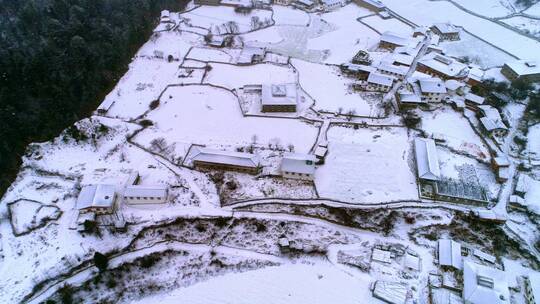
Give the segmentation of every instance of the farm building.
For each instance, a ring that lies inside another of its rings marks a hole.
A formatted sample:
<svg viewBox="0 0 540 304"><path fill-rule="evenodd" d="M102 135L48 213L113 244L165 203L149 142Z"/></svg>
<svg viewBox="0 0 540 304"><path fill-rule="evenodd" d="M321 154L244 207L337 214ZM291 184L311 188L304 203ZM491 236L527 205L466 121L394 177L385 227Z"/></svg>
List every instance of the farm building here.
<svg viewBox="0 0 540 304"><path fill-rule="evenodd" d="M408 90L399 90L396 94L396 99L400 108L410 108L415 107L422 104L427 104L427 102L423 100L416 94L415 93Z"/></svg>
<svg viewBox="0 0 540 304"><path fill-rule="evenodd" d="M163 23L167 23L171 22L170 15L170 11L168 10L163 10L162 12L161 10L160 22Z"/></svg>
<svg viewBox="0 0 540 304"><path fill-rule="evenodd" d="M377 71L382 74L392 76L400 80L402 80L406 75L408 71L408 67L395 65L385 62L381 62L377 68Z"/></svg>
<svg viewBox="0 0 540 304"><path fill-rule="evenodd" d="M315 6L315 2L311 0L295 0L293 3L294 6L305 9L310 9L314 7Z"/></svg>
<svg viewBox="0 0 540 304"><path fill-rule="evenodd" d="M439 180L441 175L439 165L437 152L436 148L435 143L432 139L422 138L415 138L415 147L416 159L418 178L422 180L435 181Z"/></svg>
<svg viewBox="0 0 540 304"><path fill-rule="evenodd" d="M482 117L480 118L480 122L484 130L489 134L494 137L504 137L508 133L508 129L503 122L499 112L496 108L488 105L482 105L477 107L480 110Z"/></svg>
<svg viewBox="0 0 540 304"><path fill-rule="evenodd" d="M340 66L341 71L348 74L356 76L360 80L367 80L368 77L371 72L375 71L375 68L370 66L358 64L345 63Z"/></svg>
<svg viewBox="0 0 540 304"><path fill-rule="evenodd" d="M242 65L247 65L262 62L264 59L266 51L264 48L247 46L244 46L237 59L237 64Z"/></svg>
<svg viewBox="0 0 540 304"><path fill-rule="evenodd" d="M460 33L459 29L455 26L451 24L447 23L435 23L431 28L431 29L435 34L439 36L442 41L453 41L460 40Z"/></svg>
<svg viewBox="0 0 540 304"><path fill-rule="evenodd" d="M440 79L436 78L425 78L418 81L420 89L421 95L422 100L429 102L441 102L443 98L447 92L446 88L444 84Z"/></svg>
<svg viewBox="0 0 540 304"><path fill-rule="evenodd" d="M523 80L529 82L540 82L540 66L537 61L529 60L515 60L517 61L508 62L503 65L501 72L505 77L512 81L518 79Z"/></svg>
<svg viewBox="0 0 540 304"><path fill-rule="evenodd" d="M313 180L314 178L316 157L314 155L293 153L286 153L283 157L280 170L283 177L285 178L305 180Z"/></svg>
<svg viewBox="0 0 540 304"><path fill-rule="evenodd" d="M461 180L456 180L447 178L443 178L440 180L436 181L435 185L434 198L440 200L456 203L465 204L470 204L480 206L486 206L489 202L484 188L480 185L476 183L464 182Z"/></svg>
<svg viewBox="0 0 540 304"><path fill-rule="evenodd" d="M194 152L192 159L194 167L200 170L210 169L211 170L226 170L235 171L253 174L258 174L260 171L260 164L258 155L248 153L227 151L207 148L197 148L198 150Z"/></svg>
<svg viewBox="0 0 540 304"><path fill-rule="evenodd" d="M473 108L483 104L485 100L485 98L472 93L468 93L464 96L465 98L465 102L468 107L473 107Z"/></svg>
<svg viewBox="0 0 540 304"><path fill-rule="evenodd" d="M272 3L279 5L287 6L291 4L292 0L274 0L274 2Z"/></svg>
<svg viewBox="0 0 540 304"><path fill-rule="evenodd" d="M134 185L126 187L123 195L125 202L129 204L156 204L165 203L167 200L167 194L168 190L167 186L163 185L149 186Z"/></svg>
<svg viewBox="0 0 540 304"><path fill-rule="evenodd" d="M355 4L356 3L360 6L371 10L377 12L384 10L386 8L384 4L380 1L376 0L355 0Z"/></svg>
<svg viewBox="0 0 540 304"><path fill-rule="evenodd" d="M454 59L440 54L434 53L429 53L422 58L418 62L417 70L423 73L446 80L451 79L462 79L466 77L468 73L468 69L466 65L457 61Z"/></svg>
<svg viewBox="0 0 540 304"><path fill-rule="evenodd" d="M92 212L96 214L110 214L114 212L115 206L116 194L114 185L102 184L98 184L96 185L90 185L83 187L77 199L76 205L80 214Z"/></svg>
<svg viewBox="0 0 540 304"><path fill-rule="evenodd" d="M405 304L407 299L407 288L406 284L398 282L384 281L379 280L375 282L373 293L374 297L383 301L387 303L394 304Z"/></svg>
<svg viewBox="0 0 540 304"><path fill-rule="evenodd" d="M379 47L387 49L394 50L398 47L406 47L415 48L419 45L419 40L405 35L387 31L381 35Z"/></svg>
<svg viewBox="0 0 540 304"><path fill-rule="evenodd" d="M366 79L366 84L365 89L369 91L388 92L391 88L395 79L394 77L381 74L379 73L373 72L371 73L370 73L367 80Z"/></svg>
<svg viewBox="0 0 540 304"><path fill-rule="evenodd" d="M461 244L454 241L450 239L439 239L438 242L438 260L441 267L447 268L451 268L459 270L463 269L463 259L461 253Z"/></svg>
<svg viewBox="0 0 540 304"><path fill-rule="evenodd" d="M510 298L507 277L504 271L493 268L477 264L467 260L464 264L463 277L463 296L465 304L503 304L510 303Z"/></svg>
<svg viewBox="0 0 540 304"><path fill-rule="evenodd" d="M261 112L296 112L296 109L298 101L298 97L297 88L296 84L274 84L270 85L263 85L261 93Z"/></svg>
<svg viewBox="0 0 540 304"><path fill-rule="evenodd" d="M343 0L321 0L321 2L323 6L326 10L333 10L346 5L347 3L347 1Z"/></svg>
<svg viewBox="0 0 540 304"><path fill-rule="evenodd" d="M352 63L357 64L370 65L372 62L369 53L363 50L359 50L355 55L352 60Z"/></svg>
<svg viewBox="0 0 540 304"><path fill-rule="evenodd" d="M105 115L109 110L115 102L114 100L107 98L100 104L100 105L97 109L97 114L101 115Z"/></svg>

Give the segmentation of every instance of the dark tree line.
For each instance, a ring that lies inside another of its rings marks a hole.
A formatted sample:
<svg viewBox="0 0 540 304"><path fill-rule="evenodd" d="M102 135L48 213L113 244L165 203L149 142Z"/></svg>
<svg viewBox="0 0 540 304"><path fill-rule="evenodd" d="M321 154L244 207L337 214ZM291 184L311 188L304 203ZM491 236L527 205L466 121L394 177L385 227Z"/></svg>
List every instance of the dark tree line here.
<svg viewBox="0 0 540 304"><path fill-rule="evenodd" d="M20 158L29 142L49 140L76 121L88 115L101 101L127 69L127 65L136 51L150 36L162 9L180 10L188 0L0 0L0 196L13 179L20 164Z"/></svg>

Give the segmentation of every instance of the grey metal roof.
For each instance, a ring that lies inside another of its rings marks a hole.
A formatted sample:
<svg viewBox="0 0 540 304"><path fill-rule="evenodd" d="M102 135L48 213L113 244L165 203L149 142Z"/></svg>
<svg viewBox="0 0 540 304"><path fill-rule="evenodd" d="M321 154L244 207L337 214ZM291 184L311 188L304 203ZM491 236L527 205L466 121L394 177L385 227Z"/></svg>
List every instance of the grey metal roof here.
<svg viewBox="0 0 540 304"><path fill-rule="evenodd" d="M194 156L192 158L193 161L198 161L210 163L248 167L255 168L259 166L259 159L258 155L248 153L240 152L226 151L214 149L206 148L198 148L198 151L194 152Z"/></svg>

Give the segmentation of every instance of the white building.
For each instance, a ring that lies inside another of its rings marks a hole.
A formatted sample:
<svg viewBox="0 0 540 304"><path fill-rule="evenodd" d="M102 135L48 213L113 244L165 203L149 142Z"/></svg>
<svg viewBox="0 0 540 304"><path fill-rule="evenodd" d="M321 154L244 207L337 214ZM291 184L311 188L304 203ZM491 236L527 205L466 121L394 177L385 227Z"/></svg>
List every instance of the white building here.
<svg viewBox="0 0 540 304"><path fill-rule="evenodd" d="M385 75L378 73L374 72L369 74L367 81L366 79L366 84L365 89L369 91L388 92L391 88L395 79L395 78L391 76Z"/></svg>
<svg viewBox="0 0 540 304"><path fill-rule="evenodd" d="M167 23L171 22L170 15L170 11L168 10L163 10L162 12L161 10L160 22L163 23Z"/></svg>
<svg viewBox="0 0 540 304"><path fill-rule="evenodd" d="M345 6L347 3L347 1L343 0L321 0L322 5L323 5L326 10L332 10Z"/></svg>
<svg viewBox="0 0 540 304"><path fill-rule="evenodd" d="M225 170L243 172L243 173L258 174L261 169L259 156L255 154L240 152L226 151L208 148L196 148L197 150L193 152L192 160L194 168L205 170Z"/></svg>
<svg viewBox="0 0 540 304"><path fill-rule="evenodd" d="M477 107L484 116L480 118L480 122L483 128L491 135L495 137L504 137L508 133L508 129L503 122L499 112L496 108L488 105L481 105Z"/></svg>
<svg viewBox="0 0 540 304"><path fill-rule="evenodd" d="M469 92L465 96L465 100L466 104L472 107L475 107L483 104L485 100L485 98Z"/></svg>
<svg viewBox="0 0 540 304"><path fill-rule="evenodd" d="M298 92L297 85L293 83L287 84L281 84L263 85L261 93L261 112L296 112L296 109L298 101Z"/></svg>
<svg viewBox="0 0 540 304"><path fill-rule="evenodd" d="M315 163L317 160L314 155L293 153L288 153L283 156L280 170L283 177L285 178L307 180L314 180L315 167Z"/></svg>
<svg viewBox="0 0 540 304"><path fill-rule="evenodd" d="M420 41L420 39L405 35L389 31L385 31L381 36L379 44L379 47L393 50L399 47L403 47L416 48Z"/></svg>
<svg viewBox="0 0 540 304"><path fill-rule="evenodd" d="M540 65L537 61L531 60L515 60L504 64L502 70L501 68L501 73L510 80L514 80L519 79L529 82L536 82L540 81Z"/></svg>
<svg viewBox="0 0 540 304"><path fill-rule="evenodd" d="M84 186L78 196L76 205L78 210L81 214L89 212L93 212L97 214L108 214L113 213L115 208L115 204L116 194L114 185L102 184L98 184L96 185L92 185Z"/></svg>
<svg viewBox="0 0 540 304"><path fill-rule="evenodd" d="M382 74L389 75L401 80L405 77L408 72L409 68L405 66L401 66L390 64L392 63L385 62L381 62L377 68L377 71Z"/></svg>
<svg viewBox="0 0 540 304"><path fill-rule="evenodd" d="M460 270L463 269L463 260L461 254L461 245L453 240L447 239L440 239L438 242L438 255L439 265L443 267L448 267Z"/></svg>
<svg viewBox="0 0 540 304"><path fill-rule="evenodd" d="M463 296L465 304L505 304L510 303L510 298L509 293L507 276L503 271L493 268L477 264L470 261L465 261L463 273Z"/></svg>
<svg viewBox="0 0 540 304"><path fill-rule="evenodd" d="M446 87L443 82L443 81L437 78L426 78L418 80L419 84L421 95L422 100L429 102L441 102L443 98L447 93Z"/></svg>
<svg viewBox="0 0 540 304"><path fill-rule="evenodd" d="M418 61L417 70L428 75L440 78L444 80L453 79L462 79L468 76L468 67L464 64L455 60L455 59L433 52L427 54Z"/></svg>
<svg viewBox="0 0 540 304"><path fill-rule="evenodd" d="M441 175L438 161L438 157L435 143L432 139L422 138L415 138L415 145L416 161L418 174L418 178L423 180L436 181L440 179Z"/></svg>
<svg viewBox="0 0 540 304"><path fill-rule="evenodd" d="M242 65L247 65L255 63L262 62L264 59L266 53L266 49L264 48L249 46L244 46L244 47L241 51L237 59L237 64Z"/></svg>
<svg viewBox="0 0 540 304"><path fill-rule="evenodd" d="M435 34L439 36L441 40L448 40L452 41L459 40L460 38L460 33L459 29L455 26L451 24L447 23L435 23L431 28L431 29Z"/></svg>
<svg viewBox="0 0 540 304"><path fill-rule="evenodd" d="M133 185L125 188L123 196L126 203L131 204L156 204L165 203L167 200L168 188L164 185L145 186L139 185Z"/></svg>

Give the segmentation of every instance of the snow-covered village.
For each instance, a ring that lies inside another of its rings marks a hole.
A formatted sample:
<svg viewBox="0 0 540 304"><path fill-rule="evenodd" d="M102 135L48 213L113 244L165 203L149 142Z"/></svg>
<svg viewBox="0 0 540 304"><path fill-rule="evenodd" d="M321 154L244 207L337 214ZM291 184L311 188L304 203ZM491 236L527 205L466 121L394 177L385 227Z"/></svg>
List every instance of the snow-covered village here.
<svg viewBox="0 0 540 304"><path fill-rule="evenodd" d="M149 40L135 53L126 72L87 118L78 121L49 141L32 143L26 147L17 176L0 200L0 303L148 303L321 304L339 303L540 304L540 2L505 0L352 0L192 0L180 11L163 10L156 20L147 20L155 28Z"/></svg>

